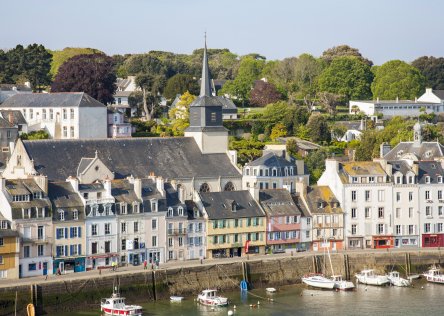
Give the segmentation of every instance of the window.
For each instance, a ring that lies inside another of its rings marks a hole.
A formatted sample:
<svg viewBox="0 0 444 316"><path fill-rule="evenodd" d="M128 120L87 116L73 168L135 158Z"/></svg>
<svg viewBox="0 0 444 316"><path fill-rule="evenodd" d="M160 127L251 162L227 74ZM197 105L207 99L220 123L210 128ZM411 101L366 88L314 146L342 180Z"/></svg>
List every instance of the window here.
<svg viewBox="0 0 444 316"><path fill-rule="evenodd" d="M442 216L443 214L443 206L438 206L438 216Z"/></svg>
<svg viewBox="0 0 444 316"><path fill-rule="evenodd" d="M170 237L168 239L168 245L169 247L173 247L173 239L174 238ZM216 237L218 236L213 236Z"/></svg>
<svg viewBox="0 0 444 316"><path fill-rule="evenodd" d="M358 183L358 178L356 177L352 177L352 183Z"/></svg>
<svg viewBox="0 0 444 316"><path fill-rule="evenodd" d="M157 247L157 236L152 236L152 247Z"/></svg>
<svg viewBox="0 0 444 316"><path fill-rule="evenodd" d="M36 263L30 263L28 266L28 271L36 271L37 269Z"/></svg>
<svg viewBox="0 0 444 316"><path fill-rule="evenodd" d="M356 218L357 216L356 208L352 208L351 211L351 216L352 218Z"/></svg>
<svg viewBox="0 0 444 316"><path fill-rule="evenodd" d="M63 120L66 120L67 118L67 110L65 109L64 108L62 112L63 114Z"/></svg>
<svg viewBox="0 0 444 316"><path fill-rule="evenodd" d="M54 116L53 115L53 109L50 109L49 112L50 120L53 120Z"/></svg>
<svg viewBox="0 0 444 316"><path fill-rule="evenodd" d="M383 190L378 190L378 201L380 202L384 202L385 200L385 191Z"/></svg>
<svg viewBox="0 0 444 316"><path fill-rule="evenodd" d="M439 190L438 193L438 200L442 200L442 190Z"/></svg>
<svg viewBox="0 0 444 316"><path fill-rule="evenodd" d="M138 232L139 230L139 223L138 222L134 222L134 232Z"/></svg>
<svg viewBox="0 0 444 316"><path fill-rule="evenodd" d="M4 244L4 239L2 238L0 238L0 246L3 246Z"/></svg>
<svg viewBox="0 0 444 316"><path fill-rule="evenodd" d="M402 184L402 177L401 176L397 176L396 179L396 184Z"/></svg>
<svg viewBox="0 0 444 316"><path fill-rule="evenodd" d="M156 201L151 201L151 211L153 212L157 212L157 205Z"/></svg>
<svg viewBox="0 0 444 316"><path fill-rule="evenodd" d="M430 231L430 223L425 223L424 226L424 231L425 233L429 233Z"/></svg>
<svg viewBox="0 0 444 316"><path fill-rule="evenodd" d="M425 182L426 184L430 184L430 176L426 176L425 178Z"/></svg>
<svg viewBox="0 0 444 316"><path fill-rule="evenodd" d="M357 231L357 226L356 224L352 224L351 227L351 233L352 235L356 235Z"/></svg>
<svg viewBox="0 0 444 316"><path fill-rule="evenodd" d="M111 241L105 241L105 253L109 253L111 251L110 246L111 248Z"/></svg>
<svg viewBox="0 0 444 316"><path fill-rule="evenodd" d="M203 183L200 188L200 192L210 192L210 188L208 184L207 183Z"/></svg>
<svg viewBox="0 0 444 316"><path fill-rule="evenodd" d="M85 199L88 199L88 193L84 193L83 196Z"/></svg>
<svg viewBox="0 0 444 316"><path fill-rule="evenodd" d="M74 128L72 125L70 128L70 137L73 138L75 137Z"/></svg>
<svg viewBox="0 0 444 316"><path fill-rule="evenodd" d="M46 113L46 109L43 109L42 112L42 119L45 120L47 119Z"/></svg>
<svg viewBox="0 0 444 316"><path fill-rule="evenodd" d="M413 192L409 192L409 201L412 201L413 199Z"/></svg>
<svg viewBox="0 0 444 316"><path fill-rule="evenodd" d="M413 216L413 208L409 208L409 218L412 218Z"/></svg>
<svg viewBox="0 0 444 316"><path fill-rule="evenodd" d="M370 218L371 216L371 209L370 207L366 207L365 210L365 216L366 218Z"/></svg>
<svg viewBox="0 0 444 316"><path fill-rule="evenodd" d="M377 233L380 234L384 234L384 224L377 224Z"/></svg>
<svg viewBox="0 0 444 316"><path fill-rule="evenodd" d="M44 245L38 245L38 256L44 256Z"/></svg>
<svg viewBox="0 0 444 316"><path fill-rule="evenodd" d="M31 109L29 110L30 118L31 119L33 119L33 109Z"/></svg>
<svg viewBox="0 0 444 316"><path fill-rule="evenodd" d="M217 113L213 112L211 114L211 121L214 122L216 121L216 114Z"/></svg>
<svg viewBox="0 0 444 316"><path fill-rule="evenodd" d="M61 221L64 221L65 219L65 214L64 210L59 210L58 213L59 217L58 215L58 219Z"/></svg>
<svg viewBox="0 0 444 316"><path fill-rule="evenodd" d="M98 246L97 248L97 242L92 242L91 247L91 253L93 254L97 254L98 248L97 250Z"/></svg>
<svg viewBox="0 0 444 316"><path fill-rule="evenodd" d="M74 109L70 109L70 119L74 119L75 115L74 114Z"/></svg>
<svg viewBox="0 0 444 316"><path fill-rule="evenodd" d="M372 176L367 179L369 179L369 183L375 183L375 177Z"/></svg>
<svg viewBox="0 0 444 316"><path fill-rule="evenodd" d="M78 210L76 209L74 210L73 211L73 220L78 220Z"/></svg>
<svg viewBox="0 0 444 316"><path fill-rule="evenodd" d="M183 207L179 206L178 209L178 216L184 216Z"/></svg>
<svg viewBox="0 0 444 316"><path fill-rule="evenodd" d="M396 225L395 228L396 234L399 235L401 234L401 225Z"/></svg>
<svg viewBox="0 0 444 316"><path fill-rule="evenodd" d="M352 201L356 201L356 191L351 191L351 199Z"/></svg>
<svg viewBox="0 0 444 316"><path fill-rule="evenodd" d="M396 218L400 218L401 209L400 208L396 208L395 211L395 216Z"/></svg>
<svg viewBox="0 0 444 316"><path fill-rule="evenodd" d="M379 207L378 210L378 217L380 218L384 218L384 209L383 207Z"/></svg>
<svg viewBox="0 0 444 316"><path fill-rule="evenodd" d="M179 246L183 246L183 237L179 237L178 240L178 242Z"/></svg>
<svg viewBox="0 0 444 316"><path fill-rule="evenodd" d="M365 192L365 201L370 201L370 192L371 191L367 190Z"/></svg>
<svg viewBox="0 0 444 316"><path fill-rule="evenodd" d="M92 236L97 236L98 233L97 228L97 224L93 224L92 226L91 224L91 232Z"/></svg>
<svg viewBox="0 0 444 316"><path fill-rule="evenodd" d="M122 239L121 242L121 250L126 250L126 239Z"/></svg>
<svg viewBox="0 0 444 316"><path fill-rule="evenodd" d="M415 234L415 230L414 227L416 226L412 225L408 225L408 234L411 235Z"/></svg>
<svg viewBox="0 0 444 316"><path fill-rule="evenodd" d="M152 220L152 228L153 230L157 230L157 220L158 219L154 218Z"/></svg>
<svg viewBox="0 0 444 316"><path fill-rule="evenodd" d="M110 223L105 223L105 235L107 235L111 234L111 230L110 226L111 227Z"/></svg>
<svg viewBox="0 0 444 316"><path fill-rule="evenodd" d="M443 230L443 223L438 223L437 226L437 232L442 232Z"/></svg>
<svg viewBox="0 0 444 316"><path fill-rule="evenodd" d="M67 126L63 126L63 137L66 138L68 137Z"/></svg>
<svg viewBox="0 0 444 316"><path fill-rule="evenodd" d="M401 199L401 192L396 192L396 200L398 203Z"/></svg>
<svg viewBox="0 0 444 316"><path fill-rule="evenodd" d="M126 203L121 203L120 208L121 214L126 214L127 212L127 210Z"/></svg>
<svg viewBox="0 0 444 316"><path fill-rule="evenodd" d="M425 198L426 200L430 200L431 198L430 199L431 194L430 196L430 191L425 191Z"/></svg>
<svg viewBox="0 0 444 316"><path fill-rule="evenodd" d="M124 233L126 232L126 224L127 223L123 222L121 224L121 232Z"/></svg>
<svg viewBox="0 0 444 316"><path fill-rule="evenodd" d="M443 179L442 176L437 176L437 182L439 183L443 183Z"/></svg>
<svg viewBox="0 0 444 316"><path fill-rule="evenodd" d="M139 213L139 205L140 204L137 203L133 204L133 213Z"/></svg>
<svg viewBox="0 0 444 316"><path fill-rule="evenodd" d="M30 246L25 246L23 247L24 253L24 258L29 258L30 256Z"/></svg>
<svg viewBox="0 0 444 316"><path fill-rule="evenodd" d="M413 176L409 176L409 184L414 184L414 177Z"/></svg>
<svg viewBox="0 0 444 316"><path fill-rule="evenodd" d="M38 226L38 239L40 240L44 239L44 227L42 226Z"/></svg>
<svg viewBox="0 0 444 316"><path fill-rule="evenodd" d="M426 216L431 217L432 217L432 207L430 206L426 206Z"/></svg>

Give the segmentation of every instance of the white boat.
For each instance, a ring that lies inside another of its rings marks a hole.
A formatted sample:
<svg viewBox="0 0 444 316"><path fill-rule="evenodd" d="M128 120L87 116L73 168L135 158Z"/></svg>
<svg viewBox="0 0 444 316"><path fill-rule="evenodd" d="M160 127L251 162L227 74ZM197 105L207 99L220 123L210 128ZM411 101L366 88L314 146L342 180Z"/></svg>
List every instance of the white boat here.
<svg viewBox="0 0 444 316"><path fill-rule="evenodd" d="M423 275L426 279L428 282L444 284L444 276L441 272L441 271L440 267L433 267L423 274Z"/></svg>
<svg viewBox="0 0 444 316"><path fill-rule="evenodd" d="M208 306L224 306L228 305L228 299L224 297L220 296L217 295L217 290L213 289L206 289L208 290L204 290L198 295L197 300L199 303Z"/></svg>
<svg viewBox="0 0 444 316"><path fill-rule="evenodd" d="M271 287L267 288L266 287L266 292L269 293L275 293L276 291L276 289Z"/></svg>
<svg viewBox="0 0 444 316"><path fill-rule="evenodd" d="M352 282L345 280L343 280L341 275L334 275L330 278L335 282L334 289L347 291L348 290L352 290L356 287L355 286Z"/></svg>
<svg viewBox="0 0 444 316"><path fill-rule="evenodd" d="M375 274L373 269L369 269L367 270L363 270L359 273L356 274L357 281L360 283L370 285L384 285L389 283L390 282L387 276L385 275L377 275Z"/></svg>
<svg viewBox="0 0 444 316"><path fill-rule="evenodd" d="M310 286L319 288L328 289L333 289L335 285L335 283L333 280L326 277L322 274L309 274L302 277L302 282Z"/></svg>
<svg viewBox="0 0 444 316"><path fill-rule="evenodd" d="M184 298L185 297L177 296L170 296L170 301L173 302L181 302Z"/></svg>
<svg viewBox="0 0 444 316"><path fill-rule="evenodd" d="M399 272L395 271L391 271L387 276L390 282L393 286L404 287L410 286L411 284L411 280L405 279L401 277L400 276Z"/></svg>
<svg viewBox="0 0 444 316"><path fill-rule="evenodd" d="M142 316L142 307L138 305L126 305L124 296L121 298L116 286L115 290L110 298L105 298L101 300L101 311L106 315L115 315L136 316Z"/></svg>

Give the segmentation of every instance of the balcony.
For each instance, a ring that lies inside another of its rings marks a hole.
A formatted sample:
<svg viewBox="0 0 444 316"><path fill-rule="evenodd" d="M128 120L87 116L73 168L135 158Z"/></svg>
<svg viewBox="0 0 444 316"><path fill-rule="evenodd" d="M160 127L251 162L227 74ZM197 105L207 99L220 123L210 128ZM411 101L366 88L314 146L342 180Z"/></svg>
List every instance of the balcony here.
<svg viewBox="0 0 444 316"><path fill-rule="evenodd" d="M181 228L183 229L168 229L168 234L169 236L173 235L174 236L185 235L186 233L186 228Z"/></svg>

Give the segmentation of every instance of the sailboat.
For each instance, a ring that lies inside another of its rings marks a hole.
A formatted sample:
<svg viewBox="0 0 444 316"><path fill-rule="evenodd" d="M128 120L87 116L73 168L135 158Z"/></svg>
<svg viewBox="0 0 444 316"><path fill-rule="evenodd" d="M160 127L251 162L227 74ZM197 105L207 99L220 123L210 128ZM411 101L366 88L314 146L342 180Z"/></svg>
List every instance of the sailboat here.
<svg viewBox="0 0 444 316"><path fill-rule="evenodd" d="M356 287L355 286L352 282L345 280L343 280L342 275L335 275L333 269L333 267L329 250L329 248L327 248L327 251L330 265L332 273L331 279L334 281L335 285L334 284L334 289L339 290L343 290L345 291L352 290Z"/></svg>

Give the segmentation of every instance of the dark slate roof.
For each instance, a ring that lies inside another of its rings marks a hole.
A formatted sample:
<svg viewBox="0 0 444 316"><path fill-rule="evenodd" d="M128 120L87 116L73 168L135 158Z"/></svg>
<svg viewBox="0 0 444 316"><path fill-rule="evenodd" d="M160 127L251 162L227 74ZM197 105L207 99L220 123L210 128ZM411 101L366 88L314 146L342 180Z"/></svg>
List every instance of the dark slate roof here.
<svg viewBox="0 0 444 316"><path fill-rule="evenodd" d="M387 162L392 166L392 174L399 172L404 175L406 175L411 169L407 161L400 160L398 161L391 161Z"/></svg>
<svg viewBox="0 0 444 316"><path fill-rule="evenodd" d="M239 218L256 217L266 216L265 215L258 204L247 190L241 191L234 191L212 192L200 193L202 201L209 218L210 220L219 219ZM236 203L236 211L233 213L231 203Z"/></svg>
<svg viewBox="0 0 444 316"><path fill-rule="evenodd" d="M213 96L209 96L203 95L205 96L200 96L193 101L190 106L191 107L195 107L214 106L218 106L223 108L224 104L222 100L218 97Z"/></svg>
<svg viewBox="0 0 444 316"><path fill-rule="evenodd" d="M112 190L111 188L112 195L115 199L116 204L117 203L119 202L132 203L139 200L134 190L134 185L129 182L128 180L124 179L120 180L115 180L111 182Z"/></svg>
<svg viewBox="0 0 444 316"><path fill-rule="evenodd" d="M13 128L14 126L14 124L12 124L8 121L3 118L0 117L0 128Z"/></svg>
<svg viewBox="0 0 444 316"><path fill-rule="evenodd" d="M15 84L0 84L0 91L31 91L33 90L29 87L25 85Z"/></svg>
<svg viewBox="0 0 444 316"><path fill-rule="evenodd" d="M105 107L105 105L83 92L68 92L66 93L44 93L22 94L17 94L7 99L0 107L6 108L23 107L67 107Z"/></svg>
<svg viewBox="0 0 444 316"><path fill-rule="evenodd" d="M444 147L437 142L423 142L416 146L414 142L401 142L388 152L384 157L385 160L397 160L401 159L404 155L409 153L413 154L420 160L430 160L444 156Z"/></svg>
<svg viewBox="0 0 444 316"><path fill-rule="evenodd" d="M444 100L444 90L432 90L433 94L434 94L439 98L442 100Z"/></svg>
<svg viewBox="0 0 444 316"><path fill-rule="evenodd" d="M223 96L216 96L222 104L222 106L223 112L227 112L223 110L236 110L237 112L237 108L236 106L231 99L227 98Z"/></svg>
<svg viewBox="0 0 444 316"><path fill-rule="evenodd" d="M301 211L299 207L294 202L290 192L284 189L273 189L269 190L261 190L259 194L259 199L261 204L267 215L272 216L283 216L287 215L290 216L301 215Z"/></svg>
<svg viewBox="0 0 444 316"><path fill-rule="evenodd" d="M93 183L91 184L79 184L79 192L103 192L105 191L104 186L102 183Z"/></svg>
<svg viewBox="0 0 444 316"><path fill-rule="evenodd" d="M440 163L436 161L422 161L418 162L418 170L419 168L418 183L420 184L424 184L426 183L425 179L426 175L430 177L430 184L434 184L438 183L437 178L439 176L444 177L444 171Z"/></svg>
<svg viewBox="0 0 444 316"><path fill-rule="evenodd" d="M80 161L77 171L77 175L79 175L84 172L89 165L93 162L95 158L82 158Z"/></svg>
<svg viewBox="0 0 444 316"><path fill-rule="evenodd" d="M259 166L274 167L279 168L288 167L292 166L295 167L295 164L294 164L282 157L273 152L269 152L261 157L245 165L248 166Z"/></svg>
<svg viewBox="0 0 444 316"><path fill-rule="evenodd" d="M55 208L78 208L79 210L83 209L83 203L79 195L74 190L70 182L48 182L48 196Z"/></svg>
<svg viewBox="0 0 444 316"><path fill-rule="evenodd" d="M12 114L12 116L13 124L22 125L27 124L27 123L20 110L0 110L0 113L3 118L8 121L9 121L9 115Z"/></svg>
<svg viewBox="0 0 444 316"><path fill-rule="evenodd" d="M116 180L132 175L138 178L147 177L150 173L170 179L226 176L227 177L240 177L238 170L233 166L226 154L202 154L193 138L184 137L182 138L141 138L82 140L49 140L23 141L24 146L31 159L33 159L36 171L47 176L50 181L64 181L70 176L77 175L77 168L82 157L94 157L97 149L99 159L115 174Z"/></svg>
<svg viewBox="0 0 444 316"><path fill-rule="evenodd" d="M23 195L32 194L36 192L43 192L43 191L36 183L33 179L20 179L16 180L6 180L5 186L9 194L14 195Z"/></svg>

